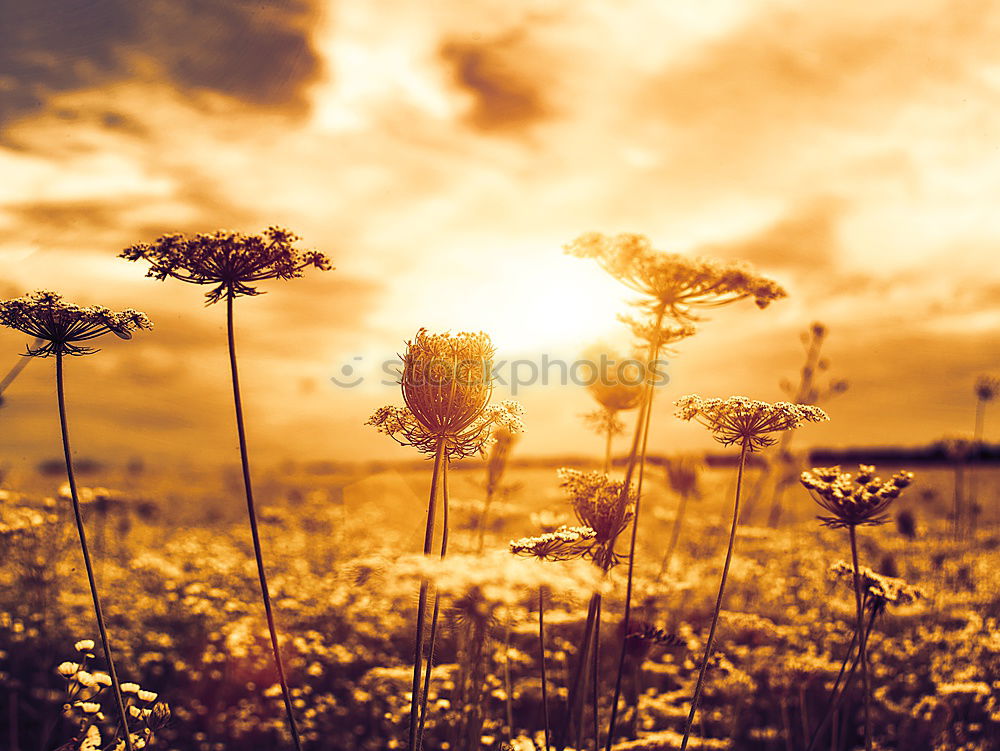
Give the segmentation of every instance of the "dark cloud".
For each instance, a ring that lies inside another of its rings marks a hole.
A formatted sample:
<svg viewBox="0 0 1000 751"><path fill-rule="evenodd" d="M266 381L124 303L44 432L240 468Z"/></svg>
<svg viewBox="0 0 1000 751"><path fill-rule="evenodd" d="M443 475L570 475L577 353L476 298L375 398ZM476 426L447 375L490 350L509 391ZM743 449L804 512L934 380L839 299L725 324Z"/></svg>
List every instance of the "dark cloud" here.
<svg viewBox="0 0 1000 751"><path fill-rule="evenodd" d="M135 77L148 67L154 75L164 76L182 89L206 89L229 94L256 105L305 106L304 87L316 77L321 63L310 42L309 23L316 11L308 0L287 0L275 3L247 3L240 0L45 0L0 0L0 122L44 107L51 94ZM127 126L111 111L106 125L113 128Z"/></svg>
<svg viewBox="0 0 1000 751"><path fill-rule="evenodd" d="M512 33L500 39L487 41L477 38L445 41L440 50L441 57L453 70L455 84L474 97L474 105L468 116L469 123L480 130L520 130L545 118L550 112L544 100L537 57L527 53L522 34Z"/></svg>

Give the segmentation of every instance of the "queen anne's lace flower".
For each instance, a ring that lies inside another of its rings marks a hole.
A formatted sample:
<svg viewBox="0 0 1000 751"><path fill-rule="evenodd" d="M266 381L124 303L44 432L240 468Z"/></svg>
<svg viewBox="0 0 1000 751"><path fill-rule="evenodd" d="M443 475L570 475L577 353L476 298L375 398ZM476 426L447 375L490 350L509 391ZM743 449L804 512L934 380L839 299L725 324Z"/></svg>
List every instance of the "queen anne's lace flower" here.
<svg viewBox="0 0 1000 751"><path fill-rule="evenodd" d="M800 481L810 492L816 502L832 515L817 517L827 526L834 528L884 524L889 518L884 512L888 507L913 480L913 472L899 471L886 481L875 476L875 467L871 465L860 465L856 475L841 472L840 467L814 468L801 474Z"/></svg>
<svg viewBox="0 0 1000 751"><path fill-rule="evenodd" d="M401 444L414 446L422 453L433 455L442 443L447 457L452 459L481 454L492 441L493 432L502 429L515 433L521 430L520 405L512 400L495 406L488 403L492 393L492 358L495 350L484 333L432 334L421 328L412 341L408 342L401 375L401 387L406 407L385 406L378 409L367 422Z"/></svg>
<svg viewBox="0 0 1000 751"><path fill-rule="evenodd" d="M30 356L83 355L92 354L98 350L80 343L111 333L122 339L130 339L133 331L140 329L152 329L152 324L144 313L130 309L117 313L101 306L85 307L65 302L60 295L50 291L35 291L23 297L0 302L0 324L27 334L35 338L36 342L28 347L26 354Z"/></svg>
<svg viewBox="0 0 1000 751"><path fill-rule="evenodd" d="M610 479L607 475L596 471L586 472L562 467L557 472L560 479L560 486L567 492L579 522L595 531L594 546L589 553L596 563L606 569L618 562L618 558L613 551L614 543L620 533L627 527L633 516L636 498L635 489L630 487L627 496L622 493L624 482Z"/></svg>
<svg viewBox="0 0 1000 751"><path fill-rule="evenodd" d="M304 269L311 266L321 270L333 269L328 257L315 251L300 251L293 246L301 239L286 229L272 226L259 235L246 235L235 231L220 230L210 234L202 233L190 238L178 233L161 236L153 244L142 243L131 246L121 253L120 257L133 261L143 259L151 263L147 275L160 280L170 277L200 285L216 285L206 295L209 305L227 297L262 294L252 285L257 282L274 279L289 279L301 277Z"/></svg>
<svg viewBox="0 0 1000 751"><path fill-rule="evenodd" d="M772 404L737 396L726 398L703 399L696 395L689 395L676 400L675 405L679 408L677 416L685 420L695 420L706 426L717 440L725 445L741 444L746 445L749 451L757 451L776 442L771 434L800 427L803 423L825 421L829 419L823 410L815 406L779 402Z"/></svg>
<svg viewBox="0 0 1000 751"><path fill-rule="evenodd" d="M986 375L982 375L977 380L975 386L975 392L978 399L985 402L992 401L1000 394L1000 379Z"/></svg>
<svg viewBox="0 0 1000 751"><path fill-rule="evenodd" d="M532 537L526 537L510 541L509 549L512 554L536 558L540 560L561 561L582 557L588 552L596 536L596 532L588 526L563 526L555 531Z"/></svg>
<svg viewBox="0 0 1000 751"><path fill-rule="evenodd" d="M865 566L860 566L859 571L862 589L866 600L866 606L879 614L889 606L905 606L926 598L926 594L922 588L908 584L904 579L882 575ZM831 566L829 572L833 578L846 580L853 589L854 568L848 563L841 560Z"/></svg>
<svg viewBox="0 0 1000 751"><path fill-rule="evenodd" d="M586 233L565 247L567 252L578 257L595 259L611 275L648 298L642 305L649 310L662 309L678 321L697 320L693 310L724 305L743 298L752 298L761 309L787 293L774 281L758 275L748 265L660 252L653 248L648 238L642 235L626 233L611 237L598 233Z"/></svg>

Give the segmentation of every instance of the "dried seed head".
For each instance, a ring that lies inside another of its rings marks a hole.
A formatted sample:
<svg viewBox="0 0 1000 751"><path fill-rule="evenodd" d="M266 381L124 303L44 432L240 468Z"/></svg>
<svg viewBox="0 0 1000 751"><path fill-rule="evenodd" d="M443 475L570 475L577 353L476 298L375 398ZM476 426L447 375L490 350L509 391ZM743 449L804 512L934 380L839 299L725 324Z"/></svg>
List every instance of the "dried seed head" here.
<svg viewBox="0 0 1000 751"><path fill-rule="evenodd" d="M573 256L594 259L614 277L647 298L640 304L649 310L662 309L678 320L697 320L694 311L700 308L716 307L745 298L753 298L760 309L787 294L773 281L758 275L746 264L683 256L654 250L647 236L627 233L611 237L598 233L586 233L567 245L565 250Z"/></svg>
<svg viewBox="0 0 1000 751"><path fill-rule="evenodd" d="M134 245L121 252L120 257L133 261L144 259L151 265L146 275L161 280L169 277L200 285L216 285L206 295L209 304L243 295L251 296L261 294L252 284L266 280L300 278L304 269L311 266L321 270L329 270L333 268L328 258L319 252L297 250L293 245L301 239L286 229L272 226L259 235L246 235L238 232L222 230L209 234L198 234L191 238L178 234L163 235L152 244L144 243Z"/></svg>
<svg viewBox="0 0 1000 751"><path fill-rule="evenodd" d="M568 468L557 469L561 487L567 492L574 510L581 524L593 529L595 533L594 541L595 545L589 553L596 563L606 569L619 561L613 550L614 544L619 534L626 528L634 513L636 496L634 488L630 487L627 496L623 497L624 482L611 479L598 471L584 472Z"/></svg>
<svg viewBox="0 0 1000 751"><path fill-rule="evenodd" d="M913 472L901 471L884 481L875 476L875 468L870 465L861 465L856 475L841 472L840 467L814 468L801 474L800 481L810 492L816 502L829 512L832 516L818 516L824 525L833 528L884 524L888 519L887 508L913 480Z"/></svg>
<svg viewBox="0 0 1000 751"><path fill-rule="evenodd" d="M64 302L61 296L50 291L35 291L23 297L0 302L0 324L27 334L35 338L35 342L28 347L26 354L30 356L82 355L91 354L99 350L80 343L111 333L122 339L130 339L134 330L152 329L152 324L143 313L131 309L120 312L115 312L101 306L84 307Z"/></svg>
<svg viewBox="0 0 1000 751"><path fill-rule="evenodd" d="M378 409L367 422L401 444L414 446L422 453L433 455L442 441L447 458L461 458L483 453L494 441L494 432L504 429L512 434L522 430L520 405L513 400L490 406L489 401L492 391L492 358L495 351L488 337L484 333L432 334L421 328L412 341L408 342L400 381L406 407L386 406Z"/></svg>
<svg viewBox="0 0 1000 751"><path fill-rule="evenodd" d="M738 396L722 399L718 398L704 399L696 395L688 395L677 400L675 404L679 409L677 416L685 420L695 420L706 426L712 433L716 440L725 445L739 444L744 445L751 451L757 451L774 443L777 439L771 434L797 428L807 422L821 422L829 419L823 410L815 406L779 402L771 404Z"/></svg>

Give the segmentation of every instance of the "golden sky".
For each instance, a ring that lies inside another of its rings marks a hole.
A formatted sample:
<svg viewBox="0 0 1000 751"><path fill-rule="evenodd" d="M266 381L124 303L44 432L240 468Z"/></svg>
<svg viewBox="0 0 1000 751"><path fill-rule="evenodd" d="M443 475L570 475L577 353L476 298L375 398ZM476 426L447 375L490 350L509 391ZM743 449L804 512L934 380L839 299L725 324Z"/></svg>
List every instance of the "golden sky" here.
<svg viewBox="0 0 1000 751"><path fill-rule="evenodd" d="M786 286L790 296L762 312L746 302L718 311L678 351L669 386L659 394L651 446L655 452L710 445L701 428L674 420L669 402L686 393L780 399L779 379L794 376L802 356L797 334L816 319L831 327L826 354L851 390L827 405L833 421L804 431L802 444L917 444L971 429L975 376L999 370L1000 308L1000 6L990 0L952 0L676 3L659 0L464 0L246 3L239 0L11 0L0 5L0 297L49 287L80 303L144 309L157 329L69 364L70 402L79 453L114 460L134 454L227 457L235 447L224 341L224 309L203 306L199 287L144 279L142 267L115 258L123 247L166 233L287 226L333 259L338 270L266 287L267 295L239 300L237 322L252 445L269 458L413 458L362 423L376 406L399 402L398 390L380 384L382 365L422 325L434 330L482 329L492 334L501 358L575 358L596 340L627 348L629 338L614 316L627 310L628 293L591 263L563 255L562 246L584 231L645 233L662 250L745 259ZM3 462L56 454L51 360L32 363L9 393L0 418ZM583 388L534 385L518 394L526 409L525 454L601 451L578 417L592 406ZM350 363L367 379L355 389L336 388L329 379ZM12 365L25 337L5 330L0 345Z"/></svg>

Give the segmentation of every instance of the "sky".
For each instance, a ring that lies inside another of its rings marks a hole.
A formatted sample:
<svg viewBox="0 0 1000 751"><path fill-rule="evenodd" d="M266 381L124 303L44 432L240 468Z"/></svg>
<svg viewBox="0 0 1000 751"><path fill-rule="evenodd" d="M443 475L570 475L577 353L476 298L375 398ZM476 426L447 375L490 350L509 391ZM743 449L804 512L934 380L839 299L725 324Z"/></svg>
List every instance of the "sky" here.
<svg viewBox="0 0 1000 751"><path fill-rule="evenodd" d="M0 0L0 298L46 287L82 304L142 308L157 327L67 364L70 414L78 453L113 462L132 456L224 460L235 450L223 307L203 305L204 288L145 278L143 266L116 258L121 249L165 234L288 227L332 259L337 269L261 286L267 294L237 302L237 330L251 446L265 461L409 459L415 455L362 424L376 407L401 400L382 372L418 329L489 332L503 360L574 360L596 344L627 354L631 337L617 320L634 296L591 262L567 256L562 247L584 231L643 233L662 251L745 260L786 287L789 296L762 311L747 301L718 309L670 356L670 384L657 394L650 449L663 452L711 447L704 429L674 419L671 401L687 393L779 400L781 379L794 379L804 357L799 335L815 320L828 326L829 375L849 381L849 390L826 403L831 422L801 430L800 445L916 445L972 430L975 378L1000 371L1000 45L1000 6L988 0L742 1L464 0L246 3L239 0ZM2 463L33 461L58 454L52 360L33 361L7 393L0 417ZM518 389L525 413L524 456L601 452L579 416L594 408L585 388L549 383ZM0 372L15 363L26 338L0 331ZM346 389L331 382L347 365L363 383ZM986 438L1000 441L1000 422L987 417Z"/></svg>

